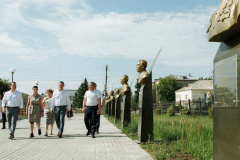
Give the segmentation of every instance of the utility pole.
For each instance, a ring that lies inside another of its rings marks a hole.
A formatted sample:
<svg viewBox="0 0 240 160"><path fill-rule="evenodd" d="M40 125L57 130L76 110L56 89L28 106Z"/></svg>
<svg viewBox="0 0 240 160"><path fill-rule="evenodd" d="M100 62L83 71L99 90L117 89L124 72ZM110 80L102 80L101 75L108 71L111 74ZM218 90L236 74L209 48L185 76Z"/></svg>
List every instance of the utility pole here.
<svg viewBox="0 0 240 160"><path fill-rule="evenodd" d="M105 86L104 93L105 91L104 96L107 96L107 80L108 76L107 75L108 69L108 65L106 65L106 66L105 70L106 68L106 73Z"/></svg>

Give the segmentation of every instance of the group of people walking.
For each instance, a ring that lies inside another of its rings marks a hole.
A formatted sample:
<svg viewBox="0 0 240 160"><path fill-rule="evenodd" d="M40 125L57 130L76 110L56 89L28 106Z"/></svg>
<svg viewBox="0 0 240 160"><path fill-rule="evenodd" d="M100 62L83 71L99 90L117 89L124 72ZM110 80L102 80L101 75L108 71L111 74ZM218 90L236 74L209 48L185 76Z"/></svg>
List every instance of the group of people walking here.
<svg viewBox="0 0 240 160"><path fill-rule="evenodd" d="M57 136L61 139L63 134L66 111L68 113L68 117L72 117L70 98L68 92L64 88L64 82L60 81L58 84L58 90L52 91L54 90L48 89L46 92L47 96L42 100L42 96L38 94L38 86L35 86L31 89L33 90L33 94L29 96L26 108L26 113L30 126L31 133L30 134L30 138L34 138L34 124L35 122L38 128L38 135L42 135L41 128L41 118L44 113L46 120L46 132L44 136L48 136L48 130L50 125L50 135L53 135L53 127L55 120L58 130ZM95 137L95 132L99 133L100 119L100 110L102 106L103 102L103 97L101 92L95 88L98 86L93 82L89 82L89 90L85 93L83 103L83 112L85 112L84 120L87 130L88 130L86 136L91 134L93 139ZM13 139L15 131L18 115L22 115L23 103L22 93L16 90L16 82L10 82L10 91L6 92L3 97L1 105L2 105L2 115L6 114L7 119L10 133L9 139ZM5 124L3 124L3 129L5 129Z"/></svg>

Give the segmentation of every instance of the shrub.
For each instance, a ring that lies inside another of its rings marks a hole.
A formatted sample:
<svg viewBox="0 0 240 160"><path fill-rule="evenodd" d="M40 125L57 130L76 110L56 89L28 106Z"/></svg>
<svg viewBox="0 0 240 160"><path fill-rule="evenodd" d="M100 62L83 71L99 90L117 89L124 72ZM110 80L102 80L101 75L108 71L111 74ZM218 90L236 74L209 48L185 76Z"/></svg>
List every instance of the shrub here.
<svg viewBox="0 0 240 160"><path fill-rule="evenodd" d="M189 113L190 115L189 108L187 107L183 107L182 110L182 114L188 115Z"/></svg>
<svg viewBox="0 0 240 160"><path fill-rule="evenodd" d="M157 114L161 114L162 112L162 110L160 109L156 109L153 111Z"/></svg>
<svg viewBox="0 0 240 160"><path fill-rule="evenodd" d="M213 118L214 114L214 105L210 105L212 106L208 108L208 113L210 118Z"/></svg>
<svg viewBox="0 0 240 160"><path fill-rule="evenodd" d="M167 110L167 112L169 116L175 116L175 112L173 107L169 107Z"/></svg>

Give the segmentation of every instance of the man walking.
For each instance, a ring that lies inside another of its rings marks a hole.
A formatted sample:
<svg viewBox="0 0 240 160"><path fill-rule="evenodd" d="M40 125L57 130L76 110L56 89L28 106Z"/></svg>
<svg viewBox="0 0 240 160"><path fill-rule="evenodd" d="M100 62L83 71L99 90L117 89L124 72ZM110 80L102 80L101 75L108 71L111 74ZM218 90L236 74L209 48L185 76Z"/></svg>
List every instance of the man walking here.
<svg viewBox="0 0 240 160"><path fill-rule="evenodd" d="M96 130L97 134L99 134L100 122L100 109L97 110L96 126ZM97 90L97 85L98 84L94 83L95 87L96 92L97 91L101 98L101 109L103 106L103 102L104 98L100 90Z"/></svg>
<svg viewBox="0 0 240 160"><path fill-rule="evenodd" d="M2 113L2 121L3 125L2 129L6 129L6 113ZM5 95L5 92L3 92L3 97ZM1 100L0 101L1 101L1 106L2 104L2 100ZM0 100L1 99L3 98L1 96Z"/></svg>
<svg viewBox="0 0 240 160"><path fill-rule="evenodd" d="M99 94L95 89L95 87L94 82L90 82L88 88L89 86L89 90L85 93L83 103L82 109L83 107L83 112L85 112L84 120L86 127L88 131L86 135L87 137L90 133L92 134L92 138L95 138L96 125L97 111L97 110L101 108L101 98Z"/></svg>
<svg viewBox="0 0 240 160"><path fill-rule="evenodd" d="M2 101L2 112L5 114L7 109L7 118L9 127L10 135L9 139L13 139L14 138L14 134L16 126L17 118L18 120L18 115L21 115L22 113L23 104L22 93L16 90L16 82L11 82L10 85L11 90L5 93L5 94Z"/></svg>
<svg viewBox="0 0 240 160"><path fill-rule="evenodd" d="M64 128L65 116L67 106L68 108L68 112L70 112L71 107L69 95L67 91L65 90L64 89L64 82L62 81L60 81L58 85L59 89L54 91L53 94L51 104L51 112L53 115L53 111L54 109L55 118L58 129L58 137L61 138L62 138L62 136Z"/></svg>

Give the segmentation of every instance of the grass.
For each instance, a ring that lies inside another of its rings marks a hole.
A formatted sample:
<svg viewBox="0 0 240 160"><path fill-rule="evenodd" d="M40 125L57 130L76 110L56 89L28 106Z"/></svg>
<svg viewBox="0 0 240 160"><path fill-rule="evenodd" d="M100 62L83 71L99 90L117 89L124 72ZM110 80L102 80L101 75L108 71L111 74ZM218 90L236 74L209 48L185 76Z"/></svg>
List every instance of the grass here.
<svg viewBox="0 0 240 160"><path fill-rule="evenodd" d="M156 160L165 159L213 159L213 120L207 117L189 116L178 116L160 115L154 114L154 139L159 141L151 142L141 145L143 149L146 149ZM123 133L127 135L134 140L138 139L137 138L138 124L138 114L132 114L131 120L131 124L126 128L122 129ZM121 122L119 120L116 124L117 128L121 128ZM109 119L113 124L113 118Z"/></svg>

